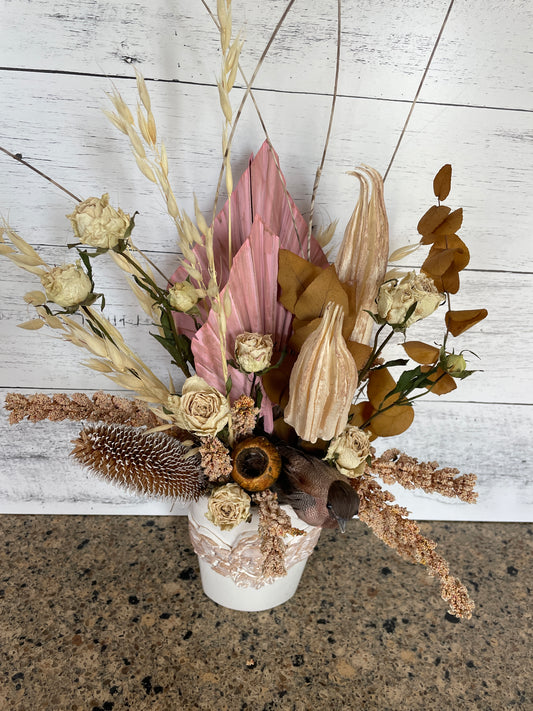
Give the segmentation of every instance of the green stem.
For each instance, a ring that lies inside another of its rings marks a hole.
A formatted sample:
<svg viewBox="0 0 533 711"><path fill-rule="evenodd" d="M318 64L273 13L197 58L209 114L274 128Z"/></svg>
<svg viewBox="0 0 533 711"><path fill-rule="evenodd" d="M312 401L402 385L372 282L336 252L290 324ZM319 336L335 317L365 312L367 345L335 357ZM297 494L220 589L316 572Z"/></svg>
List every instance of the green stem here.
<svg viewBox="0 0 533 711"><path fill-rule="evenodd" d="M390 340L394 334L394 330L393 329L378 348L378 341L380 333L384 329L387 324L383 324L377 331L375 336L373 348L371 353L367 361L362 369L359 374L359 381L361 381L368 372L372 366L375 360L379 356L383 349Z"/></svg>

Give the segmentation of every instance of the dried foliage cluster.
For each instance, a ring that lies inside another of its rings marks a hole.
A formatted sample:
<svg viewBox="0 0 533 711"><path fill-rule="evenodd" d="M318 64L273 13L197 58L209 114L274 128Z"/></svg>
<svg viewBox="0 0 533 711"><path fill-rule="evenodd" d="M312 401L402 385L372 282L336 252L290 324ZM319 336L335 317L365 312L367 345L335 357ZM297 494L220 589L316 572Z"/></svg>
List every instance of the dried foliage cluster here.
<svg viewBox="0 0 533 711"><path fill-rule="evenodd" d="M73 458L104 478L145 495L192 500L209 493L225 530L246 520L250 503L258 505L265 576L284 574L285 536L298 534L280 505L290 504L301 519L312 525L342 528L355 512L385 542L410 561L422 563L441 580L441 592L455 614L469 618L473 605L445 562L376 479L474 502L474 476L414 459L393 449L376 458L369 442L403 433L414 422L414 401L428 394L445 395L471 374L462 350L457 352L449 343L487 316L486 309L453 310L450 297L459 291L459 273L469 264L469 249L457 233L462 224L462 211L444 205L451 188L451 165L444 165L432 181L436 202L418 222L419 244L405 247L388 257L389 233L382 176L366 165L351 172L359 184L359 196L332 265L322 249L335 230L335 224L312 236L312 212L328 141L314 183L309 224L302 217L290 195L251 88L259 68L292 3L288 4L249 82L242 74L239 63L243 43L232 27L231 0L217 0L217 14L210 13L219 33L222 65L217 87L223 118L221 167L211 219L205 218L195 200L194 221L177 204L165 145L159 135L147 85L137 72L137 108L132 110L117 89L109 96L114 109L105 115L128 139L138 170L157 187L176 230L181 257L175 273L167 277L133 242L134 217L111 205L107 194L78 201L69 217L75 238L76 263L53 268L6 223L0 233L0 254L39 279L43 288L26 293L26 302L35 308L36 317L20 326L35 331L44 326L90 354L85 365L135 394L134 402L107 395L8 395L10 422L70 419L89 422L74 443ZM154 324L152 334L186 380L178 387L164 384L127 344L122 334L105 316L105 296L94 292L93 263L107 254L123 271L133 293ZM246 99L252 99L267 139L235 186L231 166L231 144ZM442 339L435 345L406 339L406 330L420 319L435 318L444 310ZM430 248L419 272L386 268L420 247ZM233 107L233 89L239 70L247 86L237 111ZM387 360L388 345L401 340L407 358ZM217 201L224 178L228 201L217 215ZM332 113L335 103L340 54L339 47Z"/></svg>

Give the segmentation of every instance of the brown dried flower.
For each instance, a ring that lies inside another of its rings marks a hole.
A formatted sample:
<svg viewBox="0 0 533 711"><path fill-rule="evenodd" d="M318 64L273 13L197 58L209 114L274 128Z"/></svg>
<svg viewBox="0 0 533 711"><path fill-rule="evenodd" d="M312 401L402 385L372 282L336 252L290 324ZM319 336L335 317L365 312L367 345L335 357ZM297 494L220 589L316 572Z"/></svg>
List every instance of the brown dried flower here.
<svg viewBox="0 0 533 711"><path fill-rule="evenodd" d="M145 426L150 428L158 426L161 422L144 404L139 401L112 395L99 391L90 398L85 393L76 393L69 395L62 393L57 393L51 396L40 393L29 395L23 395L19 393L7 393L4 406L10 413L9 420L10 424L17 424L27 417L29 421L35 422L47 419L53 421L72 420L77 421L86 420L96 422L105 422L111 424L122 424L137 427Z"/></svg>
<svg viewBox="0 0 533 711"><path fill-rule="evenodd" d="M234 441L238 442L252 435L256 425L257 417L260 409L255 407L253 399L246 395L241 395L235 402L231 410L231 418Z"/></svg>
<svg viewBox="0 0 533 711"><path fill-rule="evenodd" d="M475 503L478 493L473 490L476 483L476 476L472 474L458 476L460 470L450 467L439 469L437 462L423 462L419 463L417 459L402 453L397 449L386 450L379 458L373 460L371 466L372 472L383 480L386 484L398 483L407 489L420 488L428 493L436 493L449 497L456 497L468 503Z"/></svg>
<svg viewBox="0 0 533 711"><path fill-rule="evenodd" d="M201 457L201 464L209 481L220 484L229 482L233 466L230 453L218 438L211 436L203 439L199 450Z"/></svg>
<svg viewBox="0 0 533 711"><path fill-rule="evenodd" d="M258 531L261 538L261 551L264 555L262 572L265 577L280 577L286 575L285 558L286 545L282 537L287 534L302 535L302 531L292 527L290 516L280 508L277 498L277 494L268 489L254 494L254 500L259 506L259 520Z"/></svg>
<svg viewBox="0 0 533 711"><path fill-rule="evenodd" d="M382 489L372 476L365 475L351 481L360 498L359 518L370 527L378 538L397 551L400 556L410 561L427 566L428 572L431 576L440 578L441 588L441 597L449 603L451 613L456 616L470 619L475 605L470 598L466 589L460 580L450 576L448 562L435 552L436 543L424 537L421 533L417 523L407 518L409 512L403 507L393 504L394 496L388 491Z"/></svg>

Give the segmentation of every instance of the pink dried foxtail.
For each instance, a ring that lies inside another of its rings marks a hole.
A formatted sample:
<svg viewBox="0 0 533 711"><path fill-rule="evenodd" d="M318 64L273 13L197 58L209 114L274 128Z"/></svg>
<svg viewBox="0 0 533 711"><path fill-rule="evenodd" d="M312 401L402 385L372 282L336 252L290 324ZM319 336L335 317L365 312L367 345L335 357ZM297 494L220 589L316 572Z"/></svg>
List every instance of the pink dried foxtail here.
<svg viewBox="0 0 533 711"><path fill-rule="evenodd" d="M351 339L363 343L370 343L373 324L371 317L365 310L375 311L375 300L386 273L389 247L389 231L385 205L383 180L380 174L373 168L363 166L348 174L357 177L360 183L360 191L359 198L345 231L342 243L335 262L335 268L340 281L354 286L356 297L357 316Z"/></svg>

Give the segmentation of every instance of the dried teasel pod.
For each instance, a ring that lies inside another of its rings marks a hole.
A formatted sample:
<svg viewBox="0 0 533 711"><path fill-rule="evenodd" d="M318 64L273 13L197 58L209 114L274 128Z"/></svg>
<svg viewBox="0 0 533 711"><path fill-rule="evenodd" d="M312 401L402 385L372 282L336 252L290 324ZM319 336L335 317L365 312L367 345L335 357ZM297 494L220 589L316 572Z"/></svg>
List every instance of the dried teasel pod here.
<svg viewBox="0 0 533 711"><path fill-rule="evenodd" d="M354 286L356 295L357 316L351 339L361 343L370 343L373 322L366 310L374 310L374 301L385 276L388 258L389 240L389 231L384 199L383 180L380 174L373 168L363 166L348 174L357 177L360 183L360 195L345 232L335 263L335 268L340 281Z"/></svg>
<svg viewBox="0 0 533 711"><path fill-rule="evenodd" d="M346 426L349 410L358 382L357 368L354 360L347 348L342 332L344 317L344 308L330 301L326 307L320 326L306 338L291 374L289 388L289 401L284 414L285 421L293 427L301 438L314 443L318 438L329 440L339 435Z"/></svg>

